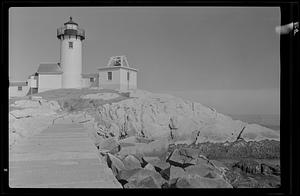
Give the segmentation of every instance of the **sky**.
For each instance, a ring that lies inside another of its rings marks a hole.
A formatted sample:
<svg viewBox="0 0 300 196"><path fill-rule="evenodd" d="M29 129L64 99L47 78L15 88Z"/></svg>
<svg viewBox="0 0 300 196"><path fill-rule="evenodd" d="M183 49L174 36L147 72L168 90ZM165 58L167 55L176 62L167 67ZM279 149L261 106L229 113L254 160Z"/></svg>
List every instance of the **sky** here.
<svg viewBox="0 0 300 196"><path fill-rule="evenodd" d="M96 72L98 67L105 66L111 56L125 55L131 67L138 69L138 88L154 92L168 93L205 104L214 107L217 111L228 114L280 114L280 38L275 32L275 26L280 25L280 7L274 7L267 8L245 7L139 7L77 7L15 8L9 9L9 80L25 80L31 74L35 73L40 63L45 62L59 62L60 48L60 42L56 37L56 29L62 26L72 16L74 21L86 31L86 38L83 42L83 73L91 73Z"/></svg>

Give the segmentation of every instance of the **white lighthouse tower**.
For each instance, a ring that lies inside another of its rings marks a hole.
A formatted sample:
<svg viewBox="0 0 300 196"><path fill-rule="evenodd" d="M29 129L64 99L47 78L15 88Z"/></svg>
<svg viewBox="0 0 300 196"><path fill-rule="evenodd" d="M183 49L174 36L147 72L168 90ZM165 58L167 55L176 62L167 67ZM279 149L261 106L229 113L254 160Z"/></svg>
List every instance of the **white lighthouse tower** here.
<svg viewBox="0 0 300 196"><path fill-rule="evenodd" d="M81 84L82 64L82 42L85 38L85 31L79 28L77 23L73 22L70 16L70 20L64 24L64 26L57 29L57 38L60 39L61 46L60 49L60 65L63 71L62 78L62 88L79 88L83 85Z"/></svg>

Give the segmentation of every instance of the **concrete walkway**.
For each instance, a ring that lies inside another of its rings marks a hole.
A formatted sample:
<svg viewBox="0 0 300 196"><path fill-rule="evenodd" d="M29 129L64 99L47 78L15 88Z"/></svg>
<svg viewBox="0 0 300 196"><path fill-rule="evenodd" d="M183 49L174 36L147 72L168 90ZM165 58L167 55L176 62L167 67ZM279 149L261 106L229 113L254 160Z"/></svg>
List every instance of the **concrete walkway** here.
<svg viewBox="0 0 300 196"><path fill-rule="evenodd" d="M98 157L97 150L92 141L88 136L87 130L80 125L74 124L59 124L53 126L30 138L16 145L9 153L9 186L12 188L122 188L113 175L111 171L103 160Z"/></svg>

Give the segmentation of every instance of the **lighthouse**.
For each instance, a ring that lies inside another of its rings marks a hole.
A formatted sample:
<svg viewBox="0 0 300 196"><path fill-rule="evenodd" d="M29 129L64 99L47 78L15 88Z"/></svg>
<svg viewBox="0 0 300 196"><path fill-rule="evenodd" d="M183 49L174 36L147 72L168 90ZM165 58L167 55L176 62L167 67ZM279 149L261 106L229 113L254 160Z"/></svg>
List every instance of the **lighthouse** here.
<svg viewBox="0 0 300 196"><path fill-rule="evenodd" d="M79 28L78 24L73 21L71 16L68 22L67 22L61 27L57 29L57 37L60 41L60 65L63 72L62 75L62 88L81 88L82 86L81 78L82 72L82 43L85 38L85 32L83 29Z"/></svg>

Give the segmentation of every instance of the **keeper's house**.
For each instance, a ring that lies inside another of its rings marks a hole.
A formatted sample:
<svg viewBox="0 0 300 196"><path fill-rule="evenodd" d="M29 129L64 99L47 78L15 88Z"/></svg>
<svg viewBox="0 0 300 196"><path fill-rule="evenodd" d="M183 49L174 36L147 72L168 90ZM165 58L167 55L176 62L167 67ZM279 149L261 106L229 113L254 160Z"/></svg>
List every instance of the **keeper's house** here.
<svg viewBox="0 0 300 196"><path fill-rule="evenodd" d="M19 97L26 96L32 94L37 93L37 74L32 74L34 75L30 75L26 81L9 81L9 98L14 97Z"/></svg>
<svg viewBox="0 0 300 196"><path fill-rule="evenodd" d="M129 67L129 65L127 61L126 56L115 56L110 58L109 62L106 67L104 67L98 68L99 74L99 87L101 88L118 90L123 91L135 89L137 88L137 69L136 69Z"/></svg>
<svg viewBox="0 0 300 196"><path fill-rule="evenodd" d="M9 97L19 97L26 96L29 90L28 82L26 81L14 81L9 83Z"/></svg>

